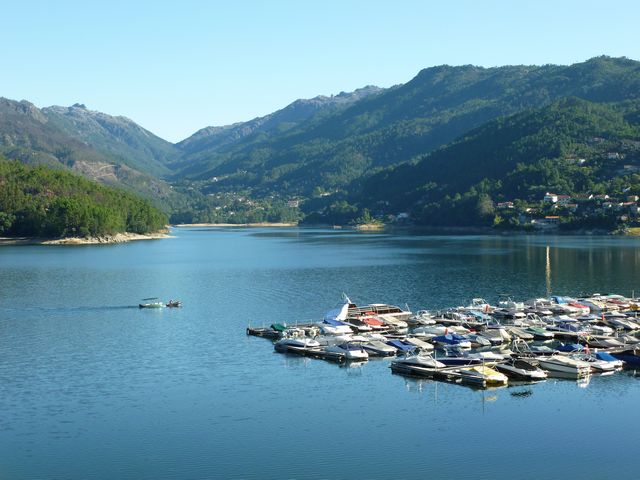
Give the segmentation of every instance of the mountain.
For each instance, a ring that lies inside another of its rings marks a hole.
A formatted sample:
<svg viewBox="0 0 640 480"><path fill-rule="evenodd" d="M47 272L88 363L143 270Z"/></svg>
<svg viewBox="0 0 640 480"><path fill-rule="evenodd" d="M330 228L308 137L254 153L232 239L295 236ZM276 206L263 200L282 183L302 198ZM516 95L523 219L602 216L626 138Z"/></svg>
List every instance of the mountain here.
<svg viewBox="0 0 640 480"><path fill-rule="evenodd" d="M122 138L135 138L144 136L146 131L129 121L93 112L89 112L80 107L71 107L72 112L66 116L60 112L60 106L42 110L25 100L19 102L0 97L0 153L11 159L16 159L26 164L42 164L52 167L67 169L104 184L121 186L149 198L160 200L166 199L173 194L169 185L148 172L162 169L157 166L140 171L130 165L141 165L142 161L132 160L133 156L126 155ZM94 128L94 134L89 134L92 124L99 124L98 117L106 125L112 127L114 132L110 137L106 134L108 127ZM163 145L153 137L149 137L148 149L153 145ZM117 124L126 125L127 129L118 130ZM128 129L132 133L123 133Z"/></svg>
<svg viewBox="0 0 640 480"><path fill-rule="evenodd" d="M181 175L189 174L192 169L197 171L201 162L211 165L224 160L229 152L233 152L237 148L246 149L252 145L258 145L270 138L282 135L308 120L317 115L324 115L340 110L364 98L378 94L384 90L374 86L367 86L348 93L344 92L334 96L318 96L311 99L299 99L282 109L271 114L248 121L220 127L207 127L198 131L190 137L175 145L184 153L182 159L174 163L173 168L177 170L182 169Z"/></svg>
<svg viewBox="0 0 640 480"><path fill-rule="evenodd" d="M496 118L547 105L561 98L572 96L596 102L616 102L637 98L640 94L640 63L626 58L598 57L575 65L513 66L490 68L470 66L442 66L425 69L408 83L367 96L345 106L329 111L321 111L281 130L273 129L267 133L254 131L247 135L238 134L240 126L224 130L209 131L211 142L199 142L197 137L180 145L184 155L177 165L176 176L196 181L205 192L230 191L249 187L256 196L267 196L276 191L284 195L306 197L323 192L333 192L347 187L349 183L387 166L409 161L446 144L468 131ZM233 131L237 132L232 141L225 135Z"/></svg>
<svg viewBox="0 0 640 480"><path fill-rule="evenodd" d="M353 219L366 208L379 214L409 212L416 223L427 225L478 225L495 217L483 218L477 209L483 198L488 207L497 201L517 201L537 206L548 191L571 195L600 193L613 195L640 194L640 176L634 174L640 167L640 100L611 104L600 104L576 98L566 98L547 106L493 120L469 132L443 148L422 157L416 162L389 168L351 185L351 192L341 199L327 198L321 218L332 220L332 216L350 211Z"/></svg>
<svg viewBox="0 0 640 480"><path fill-rule="evenodd" d="M81 103L68 107L54 106L43 108L41 112L51 124L57 127L71 137L87 145L106 156L111 158L138 171L161 177L170 173L167 164L174 160L178 153L174 145L158 137L126 117L109 115L88 109Z"/></svg>

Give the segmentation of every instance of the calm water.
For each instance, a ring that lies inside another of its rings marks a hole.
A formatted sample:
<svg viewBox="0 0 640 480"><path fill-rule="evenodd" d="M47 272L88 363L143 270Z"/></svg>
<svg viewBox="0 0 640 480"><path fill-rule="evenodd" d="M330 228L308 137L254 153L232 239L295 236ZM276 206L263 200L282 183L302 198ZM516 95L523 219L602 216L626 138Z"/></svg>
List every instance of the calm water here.
<svg viewBox="0 0 640 480"><path fill-rule="evenodd" d="M633 371L606 377L594 377L586 384L554 379L537 385L479 391L460 386L407 379L390 373L387 360L374 360L355 368L274 353L269 341L244 335L246 326L317 319L338 302L342 291L359 303L379 301L410 306L413 310L463 304L478 295L495 302L502 293L523 299L550 293L577 295L583 292L640 292L640 247L635 239L595 237L468 237L399 236L322 230L182 229L172 239L110 246L70 247L0 247L0 479L124 478L129 479L266 478L637 478L640 382ZM155 311L137 309L139 299L152 296L183 299L183 309Z"/></svg>

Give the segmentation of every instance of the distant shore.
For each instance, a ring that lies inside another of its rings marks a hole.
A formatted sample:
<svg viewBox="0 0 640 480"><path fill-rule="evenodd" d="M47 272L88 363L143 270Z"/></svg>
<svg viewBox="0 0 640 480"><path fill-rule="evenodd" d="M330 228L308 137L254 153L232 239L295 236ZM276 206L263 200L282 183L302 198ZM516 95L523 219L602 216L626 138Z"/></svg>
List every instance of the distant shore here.
<svg viewBox="0 0 640 480"><path fill-rule="evenodd" d="M53 239L49 238L19 237L0 237L0 245L82 245L115 244L141 240L152 240L170 238L168 231L163 231L147 234L140 234L127 232L95 237L69 237Z"/></svg>
<svg viewBox="0 0 640 480"><path fill-rule="evenodd" d="M243 223L239 224L225 223L203 223L181 224L171 225L174 227L184 228L185 227L295 227L299 225L297 223L275 222L272 223L268 222L261 222L257 223Z"/></svg>

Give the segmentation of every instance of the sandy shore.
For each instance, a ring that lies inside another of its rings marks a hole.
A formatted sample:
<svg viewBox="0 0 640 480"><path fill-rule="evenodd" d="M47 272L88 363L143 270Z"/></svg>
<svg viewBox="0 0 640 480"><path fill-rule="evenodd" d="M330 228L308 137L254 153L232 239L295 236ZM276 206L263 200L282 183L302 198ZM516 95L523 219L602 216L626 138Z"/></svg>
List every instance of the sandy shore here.
<svg viewBox="0 0 640 480"><path fill-rule="evenodd" d="M133 233L118 233L114 235L110 235L98 237L70 237L58 239L35 238L27 237L0 237L0 245L86 245L123 243L131 241L144 240L149 240L169 238L168 231L163 231L144 235Z"/></svg>
<svg viewBox="0 0 640 480"><path fill-rule="evenodd" d="M295 227L299 225L296 223L273 223L263 222L261 223L245 223L241 224L221 223L202 223L186 224L182 224L172 225L175 227Z"/></svg>

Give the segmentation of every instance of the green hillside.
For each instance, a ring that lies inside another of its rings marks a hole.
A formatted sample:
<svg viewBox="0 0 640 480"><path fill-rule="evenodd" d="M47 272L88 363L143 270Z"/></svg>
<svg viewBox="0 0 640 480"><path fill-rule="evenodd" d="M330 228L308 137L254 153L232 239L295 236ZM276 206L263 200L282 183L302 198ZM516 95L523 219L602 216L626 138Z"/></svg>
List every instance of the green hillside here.
<svg viewBox="0 0 640 480"><path fill-rule="evenodd" d="M34 167L0 158L0 235L41 237L94 236L108 235L121 232L146 233L156 231L164 227L167 221L166 216L147 201L122 190L103 186L67 172L42 166Z"/></svg>
<svg viewBox="0 0 640 480"><path fill-rule="evenodd" d="M549 104L561 98L573 96L596 102L618 102L637 98L640 94L640 63L623 58L598 57L583 63L567 66L514 66L487 68L470 66L454 67L444 66L425 69L408 83L362 99L341 109L312 116L286 131L247 137L230 145L208 145L203 150L188 150L180 163L182 170L176 174L192 180L206 193L231 191L248 187L254 196L264 196L277 192L284 195L305 196L344 189L349 183L382 168L407 161L443 146L468 131L496 118Z"/></svg>
<svg viewBox="0 0 640 480"><path fill-rule="evenodd" d="M413 222L422 225L449 226L492 225L500 221L496 205L501 202L515 202L513 212L539 207L547 191L578 198L582 194L605 195L619 199L640 193L640 102L605 105L570 97L547 106L494 120L468 133L449 145L421 158L416 162L386 169L353 185L350 194L308 203L306 208L316 212L310 219L336 221L336 215L354 219L366 209L378 215L409 213Z"/></svg>

